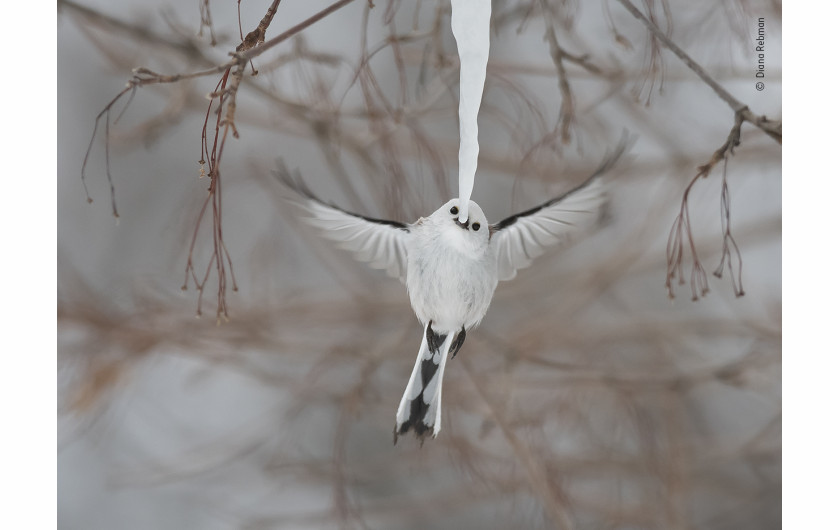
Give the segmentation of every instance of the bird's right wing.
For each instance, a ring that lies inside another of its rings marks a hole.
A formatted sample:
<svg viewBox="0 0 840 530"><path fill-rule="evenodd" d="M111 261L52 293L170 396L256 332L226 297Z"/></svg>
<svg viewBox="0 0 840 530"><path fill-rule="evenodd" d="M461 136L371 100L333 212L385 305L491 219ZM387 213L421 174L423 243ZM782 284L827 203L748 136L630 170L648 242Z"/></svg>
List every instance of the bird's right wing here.
<svg viewBox="0 0 840 530"><path fill-rule="evenodd" d="M312 193L299 174L293 175L281 165L277 173L278 178L292 194L286 194L287 200L299 206L307 214L303 219L318 230L322 236L335 242L340 248L350 251L357 260L369 263L373 268L386 270L388 274L405 282L407 257L407 239L410 233L410 226L400 222L376 219L352 213L326 203L321 200Z"/></svg>

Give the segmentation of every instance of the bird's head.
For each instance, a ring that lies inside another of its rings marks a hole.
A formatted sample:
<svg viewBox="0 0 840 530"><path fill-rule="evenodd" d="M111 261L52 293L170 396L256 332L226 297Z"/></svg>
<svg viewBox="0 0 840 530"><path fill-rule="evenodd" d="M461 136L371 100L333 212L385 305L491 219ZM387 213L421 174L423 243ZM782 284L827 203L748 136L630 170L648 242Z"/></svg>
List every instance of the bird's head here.
<svg viewBox="0 0 840 530"><path fill-rule="evenodd" d="M458 199L452 199L442 206L431 216L439 227L443 236L455 247L469 253L479 253L484 251L489 243L489 226L485 215L479 205L470 200L467 220L463 223L459 221L460 208Z"/></svg>

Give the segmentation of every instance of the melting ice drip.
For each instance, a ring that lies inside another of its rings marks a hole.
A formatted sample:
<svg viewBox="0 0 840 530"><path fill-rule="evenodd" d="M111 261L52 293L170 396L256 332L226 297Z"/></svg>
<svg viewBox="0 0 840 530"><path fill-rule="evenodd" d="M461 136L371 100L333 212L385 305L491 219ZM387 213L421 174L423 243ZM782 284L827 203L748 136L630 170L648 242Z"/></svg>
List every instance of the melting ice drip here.
<svg viewBox="0 0 840 530"><path fill-rule="evenodd" d="M452 6L451 26L457 45L460 62L460 87L459 110L460 134L459 163L459 221L466 222L469 210L469 202L473 187L479 149L477 118L485 81L487 64L489 53L489 25L491 10L491 0L451 0Z"/></svg>

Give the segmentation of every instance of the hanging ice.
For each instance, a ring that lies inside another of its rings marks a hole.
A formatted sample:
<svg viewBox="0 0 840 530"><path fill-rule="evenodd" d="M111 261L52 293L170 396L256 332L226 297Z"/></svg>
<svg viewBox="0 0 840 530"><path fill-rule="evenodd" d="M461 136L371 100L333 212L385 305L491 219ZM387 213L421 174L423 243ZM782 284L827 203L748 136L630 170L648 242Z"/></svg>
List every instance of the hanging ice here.
<svg viewBox="0 0 840 530"><path fill-rule="evenodd" d="M489 25L491 9L491 0L451 0L452 6L451 26L456 41L460 60L460 87L459 110L460 134L459 163L459 195L460 207L459 221L463 222L467 220L469 202L473 187L479 149L478 136L477 117L484 87L489 50Z"/></svg>

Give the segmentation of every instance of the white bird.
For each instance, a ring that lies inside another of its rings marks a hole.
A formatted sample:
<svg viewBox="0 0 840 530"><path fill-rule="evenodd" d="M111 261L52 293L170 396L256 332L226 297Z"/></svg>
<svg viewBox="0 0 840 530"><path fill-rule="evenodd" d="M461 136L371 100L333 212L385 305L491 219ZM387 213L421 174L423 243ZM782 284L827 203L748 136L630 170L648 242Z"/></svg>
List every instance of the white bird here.
<svg viewBox="0 0 840 530"><path fill-rule="evenodd" d="M585 182L567 193L491 225L479 205L470 200L467 222L459 222L459 199L452 199L430 215L410 224L361 216L325 203L313 194L299 175L293 176L282 167L278 176L294 194L286 197L306 211L305 220L318 229L323 236L349 251L359 260L402 280L407 287L411 305L425 331L413 370L397 410L394 438L413 430L421 440L430 435L435 438L441 429L442 380L447 357L455 357L464 342L466 331L478 325L487 311L498 281L514 279L518 269L526 267L549 247L567 240L573 232L597 224L606 200L606 188L601 175L612 167L621 155L625 146L624 141Z"/></svg>

